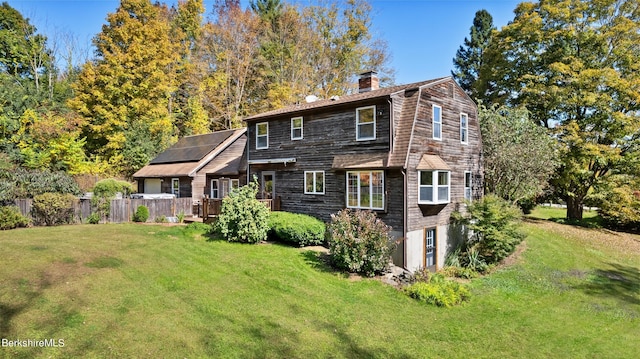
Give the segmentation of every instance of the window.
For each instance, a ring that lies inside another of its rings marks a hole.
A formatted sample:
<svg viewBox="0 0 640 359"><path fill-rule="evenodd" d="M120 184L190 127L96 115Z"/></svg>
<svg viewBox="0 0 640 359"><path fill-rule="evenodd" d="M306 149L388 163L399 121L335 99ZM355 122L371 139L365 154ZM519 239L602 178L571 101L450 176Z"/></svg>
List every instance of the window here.
<svg viewBox="0 0 640 359"><path fill-rule="evenodd" d="M296 117L291 119L291 139L294 140L298 140L303 138L303 117Z"/></svg>
<svg viewBox="0 0 640 359"><path fill-rule="evenodd" d="M464 197L465 199L470 201L472 198L471 176L471 172L464 172Z"/></svg>
<svg viewBox="0 0 640 359"><path fill-rule="evenodd" d="M436 262L435 258L436 240L436 228L430 229L425 229L424 234L425 256L424 261L424 268L432 269L431 268L435 269Z"/></svg>
<svg viewBox="0 0 640 359"><path fill-rule="evenodd" d="M217 179L213 179L212 181L211 179L210 198L214 199L219 198L219 183Z"/></svg>
<svg viewBox="0 0 640 359"><path fill-rule="evenodd" d="M240 187L239 184L239 179L231 179L231 189L235 189Z"/></svg>
<svg viewBox="0 0 640 359"><path fill-rule="evenodd" d="M260 123L256 124L256 149L264 149L268 148L268 123L264 122L265 123Z"/></svg>
<svg viewBox="0 0 640 359"><path fill-rule="evenodd" d="M464 113L460 113L460 137L461 143L466 144L468 143L468 115Z"/></svg>
<svg viewBox="0 0 640 359"><path fill-rule="evenodd" d="M304 173L305 177L304 182L304 194L324 194L324 171L305 171Z"/></svg>
<svg viewBox="0 0 640 359"><path fill-rule="evenodd" d="M376 125L375 106L369 106L356 109L356 140L360 141L365 140L374 140L376 137Z"/></svg>
<svg viewBox="0 0 640 359"><path fill-rule="evenodd" d="M450 202L450 171L419 171L418 203L423 204L445 204Z"/></svg>
<svg viewBox="0 0 640 359"><path fill-rule="evenodd" d="M172 178L171 183L171 193L176 195L176 197L179 197L180 193L180 182L179 178Z"/></svg>
<svg viewBox="0 0 640 359"><path fill-rule="evenodd" d="M384 210L384 176L383 171L360 171L358 172L347 172L347 207L352 208L373 209L380 210Z"/></svg>
<svg viewBox="0 0 640 359"><path fill-rule="evenodd" d="M433 135L433 139L440 140L442 139L442 110L440 106L434 105L433 106L432 117Z"/></svg>

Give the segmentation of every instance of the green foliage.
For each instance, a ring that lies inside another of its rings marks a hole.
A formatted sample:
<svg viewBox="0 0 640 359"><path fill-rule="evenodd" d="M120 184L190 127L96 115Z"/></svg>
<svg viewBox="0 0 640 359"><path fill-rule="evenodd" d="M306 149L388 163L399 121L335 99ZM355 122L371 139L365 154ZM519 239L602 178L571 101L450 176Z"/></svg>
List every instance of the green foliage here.
<svg viewBox="0 0 640 359"><path fill-rule="evenodd" d="M413 298L425 303L442 307L451 307L462 303L470 299L470 291L463 285L454 281L446 280L441 274L434 274L428 282L421 281L411 284L403 290L406 294Z"/></svg>
<svg viewBox="0 0 640 359"><path fill-rule="evenodd" d="M286 212L271 212L269 216L269 230L270 236L277 240L290 243L301 246L318 245L323 243L325 235L325 225L322 221L310 216L302 214L297 214Z"/></svg>
<svg viewBox="0 0 640 359"><path fill-rule="evenodd" d="M168 223L168 220L166 216L162 215L160 216L155 217L154 222L157 223Z"/></svg>
<svg viewBox="0 0 640 359"><path fill-rule="evenodd" d="M492 17L489 12L483 9L476 12L473 22L473 26L470 29L470 38L464 38L464 47L460 46L453 61L455 70L452 74L454 78L463 89L474 99L482 99L484 94L477 89L475 85L479 75L484 53L490 42L492 30L495 30Z"/></svg>
<svg viewBox="0 0 640 359"><path fill-rule="evenodd" d="M227 241L234 242L257 243L266 239L268 230L269 209L255 198L258 192L258 185L255 181L231 191L229 195L223 199L222 203L221 212L216 223L216 229Z"/></svg>
<svg viewBox="0 0 640 359"><path fill-rule="evenodd" d="M132 218L133 222L146 222L149 216L149 211L147 207L143 205L139 206L138 206Z"/></svg>
<svg viewBox="0 0 640 359"><path fill-rule="evenodd" d="M113 199L117 193L121 193L125 196L133 192L133 186L128 182L109 178L97 182L93 189L93 193L94 197L98 198Z"/></svg>
<svg viewBox="0 0 640 359"><path fill-rule="evenodd" d="M615 229L619 229L631 231L640 231L640 180L629 177L631 176L618 175L609 180L609 186L605 187L598 195L598 199L599 213L605 226Z"/></svg>
<svg viewBox="0 0 640 359"><path fill-rule="evenodd" d="M33 197L32 215L36 224L43 224L49 226L72 223L74 215L74 201L77 199L72 194L50 193L44 193Z"/></svg>
<svg viewBox="0 0 640 359"><path fill-rule="evenodd" d="M30 219L22 215L18 207L14 206L0 206L0 230L5 230L12 229L20 227L27 227L30 223Z"/></svg>
<svg viewBox="0 0 640 359"><path fill-rule="evenodd" d="M529 115L525 108L516 109L504 107L492 106L488 108L481 104L479 108L479 120L483 145L483 157L485 189L487 193L492 193L513 203L540 195L548 185L548 181L558 164L557 158L556 141L550 137L547 129L537 125L529 119Z"/></svg>
<svg viewBox="0 0 640 359"><path fill-rule="evenodd" d="M473 270L482 271L492 264L497 263L512 253L516 245L524 239L524 235L517 231L517 224L522 215L519 209L500 198L493 195L488 195L479 200L468 204L466 214L455 212L451 215L455 221L466 226L472 234L468 241L463 244L458 261L464 266Z"/></svg>
<svg viewBox="0 0 640 359"><path fill-rule="evenodd" d="M389 235L391 228L376 216L374 212L346 209L331 215L331 221L327 229L327 235L332 261L335 267L351 272L360 273L366 276L371 276L382 273L388 269L392 249L390 245L391 241Z"/></svg>
<svg viewBox="0 0 640 359"><path fill-rule="evenodd" d="M91 213L86 219L86 222L90 224L99 224L100 220L100 216L99 214L94 212L95 213Z"/></svg>
<svg viewBox="0 0 640 359"><path fill-rule="evenodd" d="M16 168L0 169L0 202L11 202L16 199L31 198L38 195L49 192L60 193L69 193L78 196L81 192L77 184L72 177L63 172L53 172L46 170L30 170L20 167Z"/></svg>
<svg viewBox="0 0 640 359"><path fill-rule="evenodd" d="M182 223L184 222L185 214L183 211L181 211L176 215L178 223Z"/></svg>

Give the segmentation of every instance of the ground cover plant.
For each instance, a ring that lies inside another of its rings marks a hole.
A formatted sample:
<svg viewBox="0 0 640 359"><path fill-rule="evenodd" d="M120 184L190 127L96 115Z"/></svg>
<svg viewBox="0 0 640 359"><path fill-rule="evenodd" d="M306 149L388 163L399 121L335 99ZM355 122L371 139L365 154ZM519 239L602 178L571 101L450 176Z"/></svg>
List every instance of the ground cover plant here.
<svg viewBox="0 0 640 359"><path fill-rule="evenodd" d="M355 279L330 269L317 253L303 249L269 244L251 246L212 239L205 233L207 226L183 226L119 224L42 227L0 231L0 338L14 339L44 338L65 339L63 348L0 348L0 358L135 357L244 357L289 358L327 357L418 358L509 358L590 357L633 358L637 357L640 315L640 237L537 220L528 220L521 225L528 236L522 245L527 247L510 266L496 268L492 273L470 281L471 301L446 309L421 303L375 279Z"/></svg>

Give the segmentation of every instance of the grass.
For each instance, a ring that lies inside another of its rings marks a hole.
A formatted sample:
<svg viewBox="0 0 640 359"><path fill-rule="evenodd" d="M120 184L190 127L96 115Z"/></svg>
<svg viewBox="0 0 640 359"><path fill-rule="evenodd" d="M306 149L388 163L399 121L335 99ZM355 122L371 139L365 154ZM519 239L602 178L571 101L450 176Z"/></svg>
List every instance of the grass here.
<svg viewBox="0 0 640 359"><path fill-rule="evenodd" d="M559 223L564 224L575 225L588 228L602 228L601 219L596 210L587 210L583 211L583 216L582 220L568 220L566 217L566 208L551 207L541 206L537 206L528 217L550 220Z"/></svg>
<svg viewBox="0 0 640 359"><path fill-rule="evenodd" d="M200 232L183 227L127 224L117 225L83 225L0 231L0 245L3 255L0 264L0 339L65 339L63 348L0 348L0 357L14 358L51 357L217 357L314 358L318 357L385 358L508 358L589 357L635 358L640 347L640 236L623 236L546 221L522 224L529 236L524 253L514 264L471 282L471 302L447 310L422 304L374 279L353 280L328 268L315 252L279 245L247 245L205 240ZM630 241L623 251L618 244Z"/></svg>

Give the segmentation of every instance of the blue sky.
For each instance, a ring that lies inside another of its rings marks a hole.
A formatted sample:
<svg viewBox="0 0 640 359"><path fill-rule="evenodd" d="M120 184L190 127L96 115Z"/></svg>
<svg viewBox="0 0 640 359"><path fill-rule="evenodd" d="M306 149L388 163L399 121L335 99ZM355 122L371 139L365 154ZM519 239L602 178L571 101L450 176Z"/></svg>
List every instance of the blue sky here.
<svg viewBox="0 0 640 359"><path fill-rule="evenodd" d="M493 16L495 26L500 28L513 19L513 10L520 1L502 0L368 0L372 6L373 23L371 30L375 36L387 40L392 58L392 67L396 69L396 83L400 84L420 81L449 75L452 68L452 60L458 47L468 35L476 10L485 9ZM108 13L115 11L119 4L119 0L4 0L19 11L37 27L38 31L52 38L55 33L73 34L81 46L89 46L92 37L100 31ZM213 0L205 0L205 17L211 13ZM297 0L298 3L309 3L309 0ZM241 0L245 7L249 0ZM176 1L168 0L161 2L172 3Z"/></svg>

